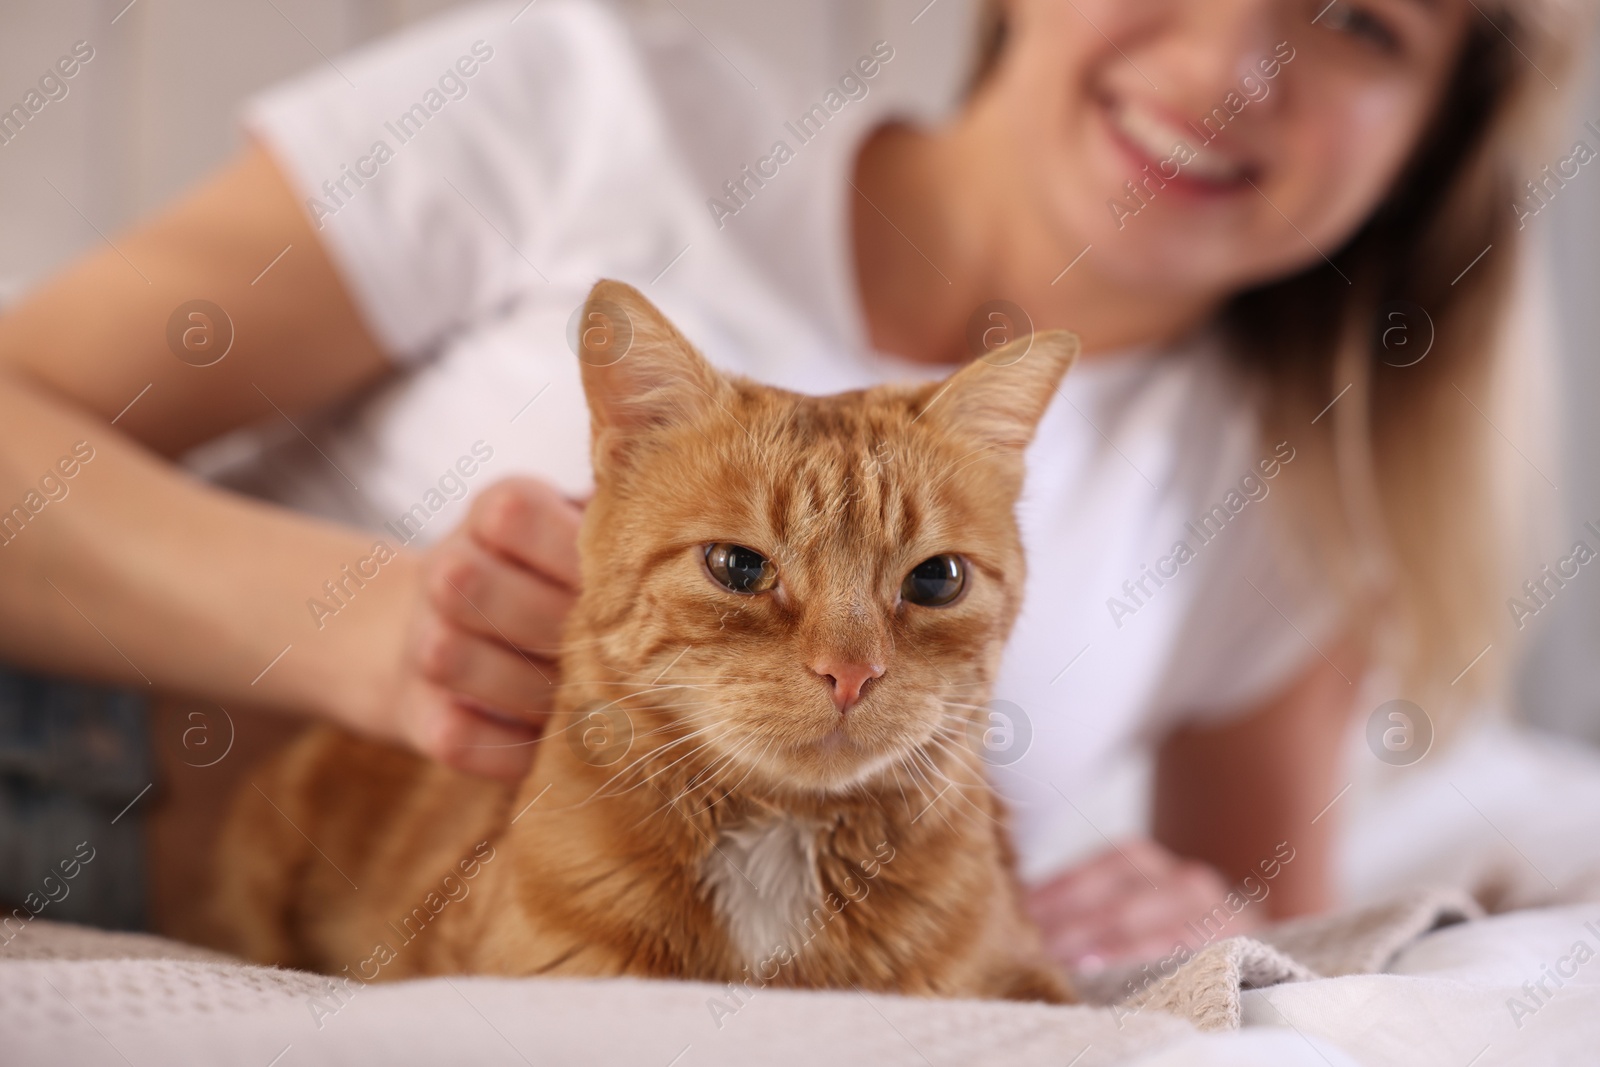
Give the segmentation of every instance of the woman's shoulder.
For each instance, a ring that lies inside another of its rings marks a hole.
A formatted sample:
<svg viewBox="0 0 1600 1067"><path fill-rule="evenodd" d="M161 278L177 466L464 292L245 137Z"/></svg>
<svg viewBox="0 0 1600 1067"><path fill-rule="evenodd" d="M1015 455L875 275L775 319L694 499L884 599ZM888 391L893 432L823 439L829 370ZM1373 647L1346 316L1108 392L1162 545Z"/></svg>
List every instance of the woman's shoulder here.
<svg viewBox="0 0 1600 1067"><path fill-rule="evenodd" d="M521 146L558 145L563 134L629 133L609 127L632 111L629 95L643 95L638 50L625 17L609 5L591 0L543 0L530 6L514 2L472 4L372 42L259 94L245 106L248 125L270 129L290 121L371 138L396 153L424 134L447 127L473 134L513 131Z"/></svg>
<svg viewBox="0 0 1600 1067"><path fill-rule="evenodd" d="M513 0L465 7L383 39L261 94L246 107L245 126L268 148L290 182L385 346L403 360L430 353L445 336L523 298L550 279L627 275L633 260L649 260L658 271L686 242L670 240L705 211L693 161L720 144L716 132L750 110L748 86L733 94L710 42L685 43L692 31L602 0ZM698 106L700 139L684 138Z"/></svg>
<svg viewBox="0 0 1600 1067"><path fill-rule="evenodd" d="M715 46L670 6L609 4L603 0L511 0L467 5L368 44L259 95L247 105L247 121L267 124L290 113L299 121L357 124L398 149L437 118L475 138L497 135L522 150L542 150L576 166L595 163L578 150L587 139L626 159L646 128L668 118L703 130L763 118L796 75L784 53L748 55L734 41ZM747 71L763 78L767 93L757 90Z"/></svg>

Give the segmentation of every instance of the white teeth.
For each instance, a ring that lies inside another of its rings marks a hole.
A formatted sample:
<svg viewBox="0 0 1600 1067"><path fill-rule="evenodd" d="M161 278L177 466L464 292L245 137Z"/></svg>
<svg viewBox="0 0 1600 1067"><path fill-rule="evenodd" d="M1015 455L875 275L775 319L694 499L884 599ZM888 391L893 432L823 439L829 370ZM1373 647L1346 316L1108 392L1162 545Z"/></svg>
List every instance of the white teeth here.
<svg viewBox="0 0 1600 1067"><path fill-rule="evenodd" d="M1200 151L1183 167L1191 176L1203 181L1218 183L1227 183L1239 181L1244 176L1244 167L1214 152Z"/></svg>
<svg viewBox="0 0 1600 1067"><path fill-rule="evenodd" d="M1181 164L1184 171L1199 180L1220 183L1237 181L1244 176L1244 166L1212 150L1196 150L1192 137L1150 112L1125 103L1113 108L1113 120L1120 131L1144 153L1159 161L1173 158L1180 144L1188 146L1189 162Z"/></svg>
<svg viewBox="0 0 1600 1067"><path fill-rule="evenodd" d="M1183 133L1151 113L1125 104L1115 109L1114 115L1118 126L1140 149L1158 160L1170 157L1184 137Z"/></svg>

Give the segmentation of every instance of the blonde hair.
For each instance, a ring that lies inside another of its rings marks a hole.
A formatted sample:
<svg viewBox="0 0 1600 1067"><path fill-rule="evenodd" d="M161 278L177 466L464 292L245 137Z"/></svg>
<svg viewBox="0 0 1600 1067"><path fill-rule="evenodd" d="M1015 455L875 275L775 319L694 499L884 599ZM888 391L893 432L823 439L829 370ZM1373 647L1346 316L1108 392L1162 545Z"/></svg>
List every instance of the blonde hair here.
<svg viewBox="0 0 1600 1067"><path fill-rule="evenodd" d="M1447 92L1402 174L1362 227L1327 262L1235 295L1221 311L1230 353L1256 387L1267 440L1291 439L1307 461L1296 463L1294 518L1285 532L1334 583L1354 623L1352 638L1365 639L1376 662L1394 669L1410 697L1446 714L1503 679L1486 663L1451 684L1502 627L1508 543L1486 449L1495 432L1484 412L1503 363L1515 354L1503 334L1521 243L1515 202L1523 181L1538 175L1540 152L1549 152L1565 85L1590 26L1588 3L1580 0L1502 0L1477 4ZM1399 300L1423 309L1434 337L1428 356L1410 366L1383 347L1380 313ZM980 21L979 81L988 76L1005 44L1003 4L989 2Z"/></svg>

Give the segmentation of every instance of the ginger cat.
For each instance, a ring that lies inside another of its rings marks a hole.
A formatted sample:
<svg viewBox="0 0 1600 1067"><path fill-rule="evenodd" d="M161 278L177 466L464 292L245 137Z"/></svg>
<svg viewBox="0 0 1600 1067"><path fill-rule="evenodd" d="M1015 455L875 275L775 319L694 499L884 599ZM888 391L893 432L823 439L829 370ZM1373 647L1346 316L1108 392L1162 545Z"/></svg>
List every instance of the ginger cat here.
<svg viewBox="0 0 1600 1067"><path fill-rule="evenodd" d="M369 980L431 974L645 976L795 987L842 987L955 997L1071 1000L1021 912L1001 805L984 778L979 721L1023 591L1024 563L1013 512L1023 478L1023 450L1079 345L1068 332L1039 333L968 365L940 384L890 385L825 398L797 395L714 370L638 291L603 280L585 304L582 375L592 417L595 490L580 533L583 591L566 625L559 703L530 775L516 788L460 774L405 752L322 727L295 745L237 798L219 857L219 915L232 949L255 959Z"/></svg>

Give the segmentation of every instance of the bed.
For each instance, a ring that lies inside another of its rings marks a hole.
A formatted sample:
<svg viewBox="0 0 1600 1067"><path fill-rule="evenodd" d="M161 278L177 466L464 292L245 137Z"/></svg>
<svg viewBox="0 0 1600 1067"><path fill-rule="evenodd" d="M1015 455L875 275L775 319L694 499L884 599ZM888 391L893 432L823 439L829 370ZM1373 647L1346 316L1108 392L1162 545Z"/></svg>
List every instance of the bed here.
<svg viewBox="0 0 1600 1067"><path fill-rule="evenodd" d="M1435 1065L1455 1067L1600 1062L1600 893L1591 874L1600 858L1600 756L1491 722L1415 774L1353 789L1344 852L1346 910L1210 945L1171 975L1141 982L1129 974L1104 975L1085 990L1096 1003L1070 1007L911 999L860 992L732 991L702 984L658 981L449 978L369 985L242 963L177 942L35 920L0 946L0 1062L22 1064L246 1064L258 1067L349 1063L626 1064L665 1067L723 1064L1026 1065Z"/></svg>

